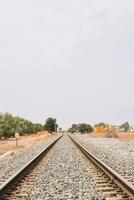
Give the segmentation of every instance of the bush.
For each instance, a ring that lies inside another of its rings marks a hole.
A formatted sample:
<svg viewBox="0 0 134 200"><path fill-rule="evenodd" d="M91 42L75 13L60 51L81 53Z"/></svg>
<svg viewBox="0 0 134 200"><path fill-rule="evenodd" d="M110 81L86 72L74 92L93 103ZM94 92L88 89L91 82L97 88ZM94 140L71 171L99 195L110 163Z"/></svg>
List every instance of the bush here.
<svg viewBox="0 0 134 200"><path fill-rule="evenodd" d="M112 127L108 129L106 133L106 137L109 138L117 138L118 136L115 128L113 127Z"/></svg>
<svg viewBox="0 0 134 200"><path fill-rule="evenodd" d="M4 113L6 114L1 113L0 116L0 138L3 137L7 138L10 137L14 137L14 136L16 132L20 133L20 135L35 133L39 132L37 131L41 131L43 130L43 126L41 124L37 124L33 123L30 121L19 117L15 117L13 116L9 113Z"/></svg>
<svg viewBox="0 0 134 200"><path fill-rule="evenodd" d="M93 127L89 124L83 123L79 123L81 124L72 124L72 126L73 127L69 128L68 132L74 133L78 132L83 133L89 133L93 131Z"/></svg>

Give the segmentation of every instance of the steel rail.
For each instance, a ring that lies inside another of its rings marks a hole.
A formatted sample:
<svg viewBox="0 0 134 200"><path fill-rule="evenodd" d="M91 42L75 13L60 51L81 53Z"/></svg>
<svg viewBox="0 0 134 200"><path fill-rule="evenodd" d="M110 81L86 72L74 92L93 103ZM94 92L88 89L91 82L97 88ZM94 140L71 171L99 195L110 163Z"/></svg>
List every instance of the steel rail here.
<svg viewBox="0 0 134 200"><path fill-rule="evenodd" d="M39 162L46 154L54 145L63 135L58 136L56 139L52 140L54 141L49 142L47 146L31 160L25 165L21 168L14 174L11 176L4 182L0 185L0 199L6 194L7 194L9 190L13 188L13 186L17 183L28 174L28 172L36 166Z"/></svg>
<svg viewBox="0 0 134 200"><path fill-rule="evenodd" d="M118 186L122 188L122 190L126 192L128 196L130 196L133 200L134 198L134 185L129 182L123 177L114 170L111 168L106 164L95 156L94 154L90 152L77 141L70 135L69 136L70 138L74 143L83 153L88 159L89 160L96 166L100 168L110 179L117 183Z"/></svg>

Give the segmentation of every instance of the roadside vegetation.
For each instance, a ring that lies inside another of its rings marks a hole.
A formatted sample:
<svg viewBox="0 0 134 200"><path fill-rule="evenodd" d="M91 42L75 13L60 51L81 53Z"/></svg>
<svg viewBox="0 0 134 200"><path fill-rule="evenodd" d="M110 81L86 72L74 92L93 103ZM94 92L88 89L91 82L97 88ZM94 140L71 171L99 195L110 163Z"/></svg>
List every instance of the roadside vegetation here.
<svg viewBox="0 0 134 200"><path fill-rule="evenodd" d="M110 124L102 122L99 123L93 126L89 124L84 123L76 124L71 124L73 125L69 128L68 132L75 133L90 133L92 132L99 135L102 133L106 134L105 135L105 137L114 137L114 138L118 137L118 133L121 132L121 133L126 132L134 132L134 131L133 127L130 126L128 122L126 122L119 126L110 125Z"/></svg>
<svg viewBox="0 0 134 200"><path fill-rule="evenodd" d="M91 133L93 131L93 127L89 124L83 123L79 123L81 124L72 124L71 128L69 128L68 132L74 133L78 132L83 133Z"/></svg>
<svg viewBox="0 0 134 200"><path fill-rule="evenodd" d="M111 126L107 123L102 123L104 122L97 124L94 126L94 132L98 134L103 133L105 133L105 137L109 138L113 137L116 138L117 136L117 128L115 126Z"/></svg>
<svg viewBox="0 0 134 200"><path fill-rule="evenodd" d="M57 125L57 120L54 118L48 118L46 121L45 125L44 126L44 130L46 130L50 133L57 132L58 124Z"/></svg>
<svg viewBox="0 0 134 200"><path fill-rule="evenodd" d="M18 116L13 116L12 114L8 113L0 113L0 138L7 138L14 137L15 135L15 133L19 133L20 136L28 134L33 134L43 131L47 131L50 133L51 133L59 131L59 132L63 132L62 128L60 126L58 129L58 126L56 118L50 118L52 117L47 118L44 124L38 123L34 123L29 120L22 118ZM100 123L99 123L94 126L91 125L86 123L72 124L73 125L69 128L68 132L75 133L83 133L81 134L87 133L91 133L91 132L95 133L99 135L101 133L105 133L106 137L117 137L117 132L133 132L133 130L131 126L130 126L128 122L126 122L119 126L114 126L110 125L107 123L102 122Z"/></svg>
<svg viewBox="0 0 134 200"><path fill-rule="evenodd" d="M0 113L0 138L5 138L14 137L15 135L15 133L19 133L21 136L27 134L31 134L46 130L51 133L57 131L58 125L56 122L56 119L52 118L48 118L45 123L46 124L34 123L29 120L16 116L14 116L9 113Z"/></svg>
<svg viewBox="0 0 134 200"><path fill-rule="evenodd" d="M120 127L121 130L126 132L130 130L131 128L128 122L124 122L126 123L123 123Z"/></svg>

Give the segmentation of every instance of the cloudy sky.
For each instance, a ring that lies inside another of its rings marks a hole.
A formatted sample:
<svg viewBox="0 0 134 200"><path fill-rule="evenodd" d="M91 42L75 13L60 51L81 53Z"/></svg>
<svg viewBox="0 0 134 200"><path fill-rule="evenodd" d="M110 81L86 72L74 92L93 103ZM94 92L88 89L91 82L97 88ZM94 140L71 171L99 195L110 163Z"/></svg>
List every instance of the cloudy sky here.
<svg viewBox="0 0 134 200"><path fill-rule="evenodd" d="M134 124L134 94L133 90L134 82L134 0L50 0L25 0L21 1L15 0L4 0L0 2L0 100L0 112L7 112L24 117L36 122L42 122L49 116L57 117L61 126L67 127L74 122L85 122L94 123L102 121L119 124L126 121Z"/></svg>

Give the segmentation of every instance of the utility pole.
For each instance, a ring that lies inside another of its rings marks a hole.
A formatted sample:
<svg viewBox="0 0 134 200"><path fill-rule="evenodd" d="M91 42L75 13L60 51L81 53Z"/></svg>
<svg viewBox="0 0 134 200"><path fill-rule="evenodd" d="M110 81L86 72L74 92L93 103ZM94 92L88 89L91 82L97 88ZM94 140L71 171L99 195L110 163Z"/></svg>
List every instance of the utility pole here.
<svg viewBox="0 0 134 200"><path fill-rule="evenodd" d="M18 147L19 134L20 133L15 133L16 143L16 147Z"/></svg>

